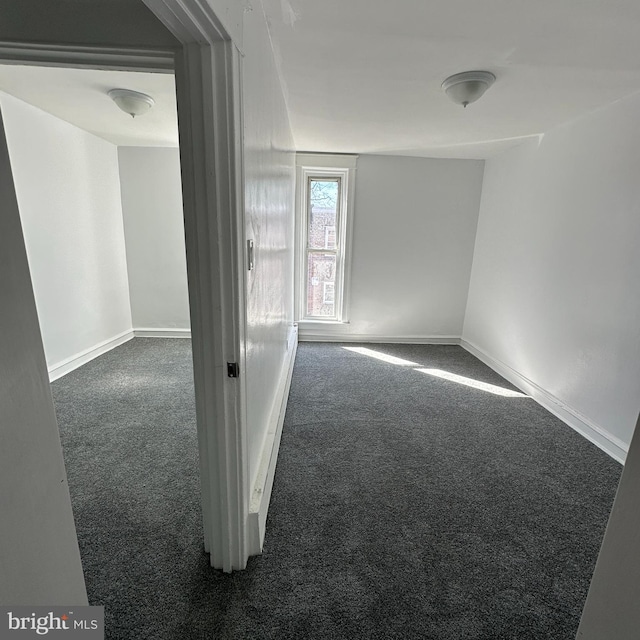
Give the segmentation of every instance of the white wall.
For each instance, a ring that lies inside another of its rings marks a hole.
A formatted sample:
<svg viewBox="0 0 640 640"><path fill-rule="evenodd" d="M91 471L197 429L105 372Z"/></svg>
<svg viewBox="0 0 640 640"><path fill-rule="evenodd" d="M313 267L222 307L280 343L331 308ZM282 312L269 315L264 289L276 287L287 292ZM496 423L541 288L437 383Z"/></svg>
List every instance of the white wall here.
<svg viewBox="0 0 640 640"><path fill-rule="evenodd" d="M577 635L577 640L600 640L607 638L618 640L636 640L640 626L640 609L638 601L638 586L640 582L640 555L638 551L638 532L640 528L640 490L640 420L632 440L591 584Z"/></svg>
<svg viewBox="0 0 640 640"><path fill-rule="evenodd" d="M55 415L38 327L38 321L8 156L0 121L0 470L0 604L5 605L87 605L87 599Z"/></svg>
<svg viewBox="0 0 640 640"><path fill-rule="evenodd" d="M47 363L50 368L100 343L131 329L131 319L116 146L111 144L4 93L0 93L12 166Z"/></svg>
<svg viewBox="0 0 640 640"><path fill-rule="evenodd" d="M347 310L350 324L329 326L311 325L301 328L301 336L330 335L343 339L451 340L461 336L470 276L483 173L483 162L472 160L449 160L392 156L361 155L357 162L350 299Z"/></svg>
<svg viewBox="0 0 640 640"><path fill-rule="evenodd" d="M638 286L640 225L640 98L635 96L549 132L537 143L528 143L487 162L464 334L464 339L534 384L590 437L621 458L631 438L640 405L640 290Z"/></svg>
<svg viewBox="0 0 640 640"><path fill-rule="evenodd" d="M190 325L179 154L179 148L168 148L118 147L120 181L132 319L134 328L169 329L189 329Z"/></svg>
<svg viewBox="0 0 640 640"><path fill-rule="evenodd" d="M288 117L267 31L265 18L259 4L245 14L244 24L243 95L244 111L246 236L255 242L255 269L247 274L247 340L246 365L248 442L250 477L255 480L274 404L278 403L277 390L287 358L287 340L293 324L293 240L295 160Z"/></svg>

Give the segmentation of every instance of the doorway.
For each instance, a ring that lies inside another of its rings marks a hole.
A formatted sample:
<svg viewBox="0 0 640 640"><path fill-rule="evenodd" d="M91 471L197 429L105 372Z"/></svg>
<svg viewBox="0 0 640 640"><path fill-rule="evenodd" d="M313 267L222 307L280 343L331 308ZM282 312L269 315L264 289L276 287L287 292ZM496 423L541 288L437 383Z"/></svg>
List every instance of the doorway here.
<svg viewBox="0 0 640 640"><path fill-rule="evenodd" d="M243 568L247 560L245 536L247 507L242 382L227 380L225 362L242 362L243 283L239 264L243 246L240 201L241 150L236 135L239 112L239 54L212 13L195 17L177 1L155 2L153 10L173 35L175 46L168 45L165 38L157 47L141 16L131 21L123 19L122 12L143 10L156 19L142 3L118 3L118 13L113 11L114 2L69 3L53 21L50 14L61 8L57 4L34 1L7 3L0 45L0 58L14 63L149 70L176 68L182 158L183 192L192 329L205 542L213 566L228 570ZM57 600L59 576L52 570L48 576L42 566L32 579L44 595L49 590L49 602ZM73 536L67 519L63 532L41 528L37 545L45 555L57 535ZM40 359L24 363L35 370L28 374L30 380L42 378ZM25 549L25 559L16 558L16 567L35 562L29 556L33 549ZM34 514L16 513L27 529ZM79 581L69 568L68 582ZM34 333L29 340L40 343L40 336ZM43 411L50 402L42 395ZM86 27L78 34L78 21ZM16 344L14 335L6 339Z"/></svg>
<svg viewBox="0 0 640 640"><path fill-rule="evenodd" d="M135 336L188 336L190 329L175 90L172 74L15 65L0 65L0 98L20 213L50 378L54 380ZM120 110L107 94L113 87L129 87L154 97L152 111L135 119Z"/></svg>

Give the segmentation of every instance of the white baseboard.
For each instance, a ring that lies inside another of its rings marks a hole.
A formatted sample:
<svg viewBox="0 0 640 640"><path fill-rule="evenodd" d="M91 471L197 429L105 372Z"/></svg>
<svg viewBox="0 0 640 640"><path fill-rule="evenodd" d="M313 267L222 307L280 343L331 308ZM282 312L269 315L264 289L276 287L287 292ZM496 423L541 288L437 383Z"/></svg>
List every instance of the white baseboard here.
<svg viewBox="0 0 640 640"><path fill-rule="evenodd" d="M299 340L303 342L341 342L386 343L411 344L433 344L456 345L460 345L460 336L401 336L377 335L330 332L325 332L314 329L305 329L300 326Z"/></svg>
<svg viewBox="0 0 640 640"><path fill-rule="evenodd" d="M50 383L58 379L85 364L101 355L130 340L135 336L133 330L127 330L88 349L82 351L72 356L52 365L48 368Z"/></svg>
<svg viewBox="0 0 640 640"><path fill-rule="evenodd" d="M170 338L191 338L191 333L189 329L156 329L140 328L126 331L72 356L52 365L48 369L50 382L54 381L107 352L135 337Z"/></svg>
<svg viewBox="0 0 640 640"><path fill-rule="evenodd" d="M288 348L285 362L281 374L265 440L258 470L251 497L248 520L248 543L250 556L261 554L264 540L267 514L275 473L280 442L298 342L297 337L298 328L294 325L290 330L287 342Z"/></svg>
<svg viewBox="0 0 640 640"><path fill-rule="evenodd" d="M156 338L191 338L191 329L171 328L135 328L133 331L135 337Z"/></svg>
<svg viewBox="0 0 640 640"><path fill-rule="evenodd" d="M508 365L494 358L478 347L463 339L460 342L461 346L488 366L536 401L547 410L619 462L624 464L629 446L602 427L596 424L549 392L524 376Z"/></svg>

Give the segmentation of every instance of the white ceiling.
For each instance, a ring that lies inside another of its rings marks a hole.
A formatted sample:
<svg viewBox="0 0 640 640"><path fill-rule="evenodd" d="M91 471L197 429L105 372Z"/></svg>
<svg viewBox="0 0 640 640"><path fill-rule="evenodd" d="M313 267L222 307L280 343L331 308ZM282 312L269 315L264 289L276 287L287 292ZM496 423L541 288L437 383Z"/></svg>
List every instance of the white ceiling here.
<svg viewBox="0 0 640 640"><path fill-rule="evenodd" d="M297 149L310 151L378 153L440 157L486 158L527 138L538 134L640 90L640 2L633 0L263 0L288 104ZM439 86L446 77L457 72L479 69L493 71L498 80L482 99L465 109L450 102Z"/></svg>
<svg viewBox="0 0 640 640"><path fill-rule="evenodd" d="M375 153L461 158L484 158L640 90L640 2L634 0L283 0L263 0L285 93L297 149L309 151ZM149 146L178 146L174 77L169 74L7 65L0 65L0 89L118 145ZM464 109L450 102L440 87L442 80L455 72L482 68L494 72L498 80L481 100ZM146 115L134 119L120 111L105 93L112 88L129 88L151 95L157 103Z"/></svg>
<svg viewBox="0 0 640 640"><path fill-rule="evenodd" d="M7 93L117 145L128 146L178 146L178 132L175 87L173 74L11 65L0 65L0 90ZM144 115L133 118L119 109L106 93L113 88L127 88L150 95L155 101L153 108Z"/></svg>

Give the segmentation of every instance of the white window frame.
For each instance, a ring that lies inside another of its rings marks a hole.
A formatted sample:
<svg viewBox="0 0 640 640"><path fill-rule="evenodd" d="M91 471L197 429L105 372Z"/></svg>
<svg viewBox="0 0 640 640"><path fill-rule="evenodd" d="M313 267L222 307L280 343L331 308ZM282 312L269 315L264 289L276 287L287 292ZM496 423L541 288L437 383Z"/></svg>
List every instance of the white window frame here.
<svg viewBox="0 0 640 640"><path fill-rule="evenodd" d="M355 176L357 155L338 155L297 153L296 158L297 171L296 194L296 240L295 263L295 291L296 321L304 326L316 324L322 325L348 323L348 308L351 267L351 251L354 204ZM335 315L326 317L312 316L307 315L306 275L307 267L309 180L324 178L340 178L340 200L338 206L338 218L336 227Z"/></svg>

